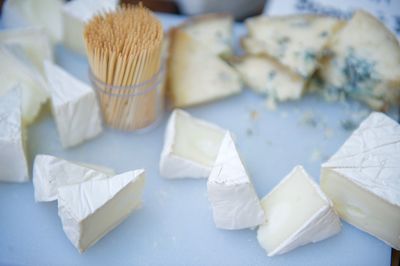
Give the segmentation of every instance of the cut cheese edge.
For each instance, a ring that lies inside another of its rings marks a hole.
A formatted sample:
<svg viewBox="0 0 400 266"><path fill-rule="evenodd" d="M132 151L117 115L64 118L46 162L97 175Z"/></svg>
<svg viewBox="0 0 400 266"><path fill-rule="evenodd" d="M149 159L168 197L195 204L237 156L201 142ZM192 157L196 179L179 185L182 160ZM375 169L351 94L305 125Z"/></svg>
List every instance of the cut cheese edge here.
<svg viewBox="0 0 400 266"><path fill-rule="evenodd" d="M296 74L282 66L282 65L271 58L264 56L247 55L234 62L234 67L240 74L244 82L249 88L258 93L266 95L270 98L279 101L283 101L299 99L302 95L305 84L304 80L300 75Z"/></svg>
<svg viewBox="0 0 400 266"><path fill-rule="evenodd" d="M190 19L179 27L188 34L194 39L200 42L216 55L228 55L233 53L233 20L232 16L228 15L220 14L209 14L195 17Z"/></svg>
<svg viewBox="0 0 400 266"><path fill-rule="evenodd" d="M52 201L57 200L58 197L57 188L67 185L78 184L93 179L103 179L116 174L112 169L94 165L72 162L49 155L36 155L33 166L33 181L35 200L37 202Z"/></svg>
<svg viewBox="0 0 400 266"><path fill-rule="evenodd" d="M337 234L341 229L340 221L333 208L331 202L324 194L319 187L301 166L296 166L270 193L261 200L262 205L266 214L266 222L258 228L257 237L260 244L267 252L269 256L279 255L287 252L304 245L317 242Z"/></svg>
<svg viewBox="0 0 400 266"><path fill-rule="evenodd" d="M139 169L104 179L92 179L86 182L78 184L60 187L58 190L58 211L63 227L65 233L72 243L80 252L84 252L88 248L93 245L100 239L119 224L134 210L141 207L141 201L145 180L145 173L143 169Z"/></svg>
<svg viewBox="0 0 400 266"><path fill-rule="evenodd" d="M239 155L234 142L230 133L227 132L221 144L218 154L207 183L208 198L212 206L214 222L217 228L232 230L241 229L257 226L265 221L265 215L259 199L249 176Z"/></svg>
<svg viewBox="0 0 400 266"><path fill-rule="evenodd" d="M44 78L40 75L39 70L35 68L30 60L26 56L21 47L10 47L0 46L0 83L2 84L0 88L0 96L2 95L18 84L22 91L22 116L24 125L28 125L34 122L42 106L47 100L49 95L47 89L47 84Z"/></svg>
<svg viewBox="0 0 400 266"><path fill-rule="evenodd" d="M206 178L209 174L217 156L218 151L224 135L226 131L218 126L203 120L195 118L188 113L179 109L175 109L170 116L166 129L163 149L160 160L160 172L161 176L169 178Z"/></svg>
<svg viewBox="0 0 400 266"><path fill-rule="evenodd" d="M24 146L24 128L22 124L21 113L21 90L19 87L15 87L0 97L0 170L0 181L11 182L25 182L29 180L28 168Z"/></svg>
<svg viewBox="0 0 400 266"><path fill-rule="evenodd" d="M304 15L293 15L291 16L281 16L273 17L261 16L250 18L246 20L246 25L248 29L248 37L244 38L242 43L246 52L253 54L265 54L274 58L292 70L305 78L310 77L314 72L318 66L318 62L325 52L325 47L329 39L343 23L338 20L331 17Z"/></svg>
<svg viewBox="0 0 400 266"><path fill-rule="evenodd" d="M382 113L372 113L348 139L338 151L326 162L322 166L321 186L324 191L332 200L337 211L341 218L370 234L382 240L395 249L400 249L400 164L400 125Z"/></svg>
<svg viewBox="0 0 400 266"><path fill-rule="evenodd" d="M378 19L363 11L357 11L342 30L338 34L334 36L329 44L329 49L333 52L334 56L321 67L321 75L326 82L328 89L327 93L339 95L343 94L365 102L373 109L381 109L390 104L400 104L400 45L397 39Z"/></svg>
<svg viewBox="0 0 400 266"><path fill-rule="evenodd" d="M204 46L198 41L182 30L177 28L172 31L169 64L169 82L168 87L175 107L183 107L201 104L237 94L241 91L241 84L239 74L218 56L213 53L208 47Z"/></svg>

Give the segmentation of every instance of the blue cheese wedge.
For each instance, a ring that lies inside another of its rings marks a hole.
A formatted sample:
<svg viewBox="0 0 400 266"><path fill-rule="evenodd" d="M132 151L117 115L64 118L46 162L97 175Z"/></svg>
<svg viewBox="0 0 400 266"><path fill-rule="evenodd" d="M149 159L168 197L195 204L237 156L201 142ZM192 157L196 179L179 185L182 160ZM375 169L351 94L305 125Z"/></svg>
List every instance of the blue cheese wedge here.
<svg viewBox="0 0 400 266"><path fill-rule="evenodd" d="M223 140L207 183L208 198L212 206L214 222L217 228L232 230L254 227L265 222L265 215L259 199L250 178L240 157L231 135L228 131Z"/></svg>
<svg viewBox="0 0 400 266"><path fill-rule="evenodd" d="M27 27L29 28L9 29L0 31L0 43L7 45L13 45L20 46L35 66L39 69L42 74L44 73L44 68L43 61L47 60L49 61L53 61L53 56L51 44L49 39L44 29L40 27Z"/></svg>
<svg viewBox="0 0 400 266"><path fill-rule="evenodd" d="M28 169L24 147L24 136L21 115L21 91L17 86L0 97L0 181L13 182L25 182L29 180Z"/></svg>
<svg viewBox="0 0 400 266"><path fill-rule="evenodd" d="M42 106L47 100L49 95L47 89L47 85L46 81L26 55L21 47L12 47L0 46L0 96L5 93L19 83L22 93L22 118L25 125L31 124L36 118Z"/></svg>
<svg viewBox="0 0 400 266"><path fill-rule="evenodd" d="M204 46L208 47L214 54L219 55L228 55L233 53L233 20L232 16L223 14L209 14L195 17L190 19L179 28L184 31L199 42Z"/></svg>
<svg viewBox="0 0 400 266"><path fill-rule="evenodd" d="M251 89L256 92L267 96L277 101L283 101L299 99L302 95L305 82L301 76L289 70L273 59L269 57L263 56L248 55L234 61L234 67L240 74L245 84Z"/></svg>
<svg viewBox="0 0 400 266"><path fill-rule="evenodd" d="M241 82L238 73L210 49L194 38L183 30L177 28L171 31L171 38L170 57L168 62L169 88L174 107L182 107L201 104L237 94L241 91Z"/></svg>
<svg viewBox="0 0 400 266"><path fill-rule="evenodd" d="M254 17L246 20L246 24L248 31L248 36L242 40L242 44L246 52L252 54L265 54L271 56L296 73L306 78L310 77L315 71L318 66L320 58L324 57L325 51L325 47L329 39L337 30L342 23L338 20L334 18L328 17L305 15L293 15L291 16L284 16L270 17L264 16Z"/></svg>
<svg viewBox="0 0 400 266"><path fill-rule="evenodd" d="M33 167L33 181L35 200L37 202L52 201L57 200L57 189L62 186L74 184L78 184L91 179L103 179L115 175L114 171L111 169L95 165L72 162L49 155L36 155Z"/></svg>
<svg viewBox="0 0 400 266"><path fill-rule="evenodd" d="M352 97L365 102L374 109L381 109L390 104L400 104L400 45L397 39L378 19L363 11L357 11L347 24L338 34L334 36L329 44L329 48L334 55L321 69L321 74L327 85L326 92L329 96L338 98L341 94Z"/></svg>
<svg viewBox="0 0 400 266"><path fill-rule="evenodd" d="M85 43L83 37L85 24L94 16L97 14L115 10L118 5L119 0L72 0L64 4L62 8L63 32L63 44L67 47L73 51L82 55L86 55Z"/></svg>
<svg viewBox="0 0 400 266"><path fill-rule="evenodd" d="M16 28L34 26L39 27L43 27L50 38L53 44L61 40L62 31L61 10L63 2L62 0L42 0L38 1L16 0L8 0L4 2L2 10L2 23L7 28Z"/></svg>
<svg viewBox="0 0 400 266"><path fill-rule="evenodd" d="M214 124L193 117L183 110L175 109L170 116L165 133L164 146L161 154L160 165L160 175L167 178L207 178L215 161L223 138L226 131Z"/></svg>
<svg viewBox="0 0 400 266"><path fill-rule="evenodd" d="M61 220L64 232L72 243L81 253L94 244L128 217L133 211L141 206L141 201L145 180L145 171L141 169L102 179L94 179L78 184L63 186L58 189L58 213Z"/></svg>
<svg viewBox="0 0 400 266"><path fill-rule="evenodd" d="M296 166L270 193L261 200L262 205L266 214L266 222L260 226L257 232L257 238L259 243L267 252L268 256L279 255L290 251L296 248L310 243L314 243L330 237L340 232L341 228L340 221L332 206L332 202L328 199L315 182L306 172L302 166Z"/></svg>
<svg viewBox="0 0 400 266"><path fill-rule="evenodd" d="M364 120L343 145L328 161L322 164L321 174L321 186L323 190L332 201L336 210L341 218L360 229L382 240L395 249L400 250L400 148L400 125L382 113L373 113Z"/></svg>
<svg viewBox="0 0 400 266"><path fill-rule="evenodd" d="M75 78L60 67L50 62L45 62L45 69L48 82L51 92L51 97L52 111L57 127L60 139L63 147L69 147L77 145L85 141L93 138L102 132L102 121L99 107L95 93L89 86Z"/></svg>

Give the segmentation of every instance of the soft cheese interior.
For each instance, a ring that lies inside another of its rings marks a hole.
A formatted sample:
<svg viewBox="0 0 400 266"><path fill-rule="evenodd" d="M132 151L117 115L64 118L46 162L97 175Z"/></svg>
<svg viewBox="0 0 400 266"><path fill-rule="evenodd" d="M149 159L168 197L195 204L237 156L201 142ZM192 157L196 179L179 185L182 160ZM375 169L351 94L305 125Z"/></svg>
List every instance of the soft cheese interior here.
<svg viewBox="0 0 400 266"><path fill-rule="evenodd" d="M95 243L124 220L133 210L141 207L141 199L145 178L144 170L131 171L110 178L98 180L92 180L79 184L62 187L59 190L59 215L62 221L65 233L77 249L82 252Z"/></svg>
<svg viewBox="0 0 400 266"><path fill-rule="evenodd" d="M265 197L260 201L266 213L266 223L260 226L258 230L257 237L260 244L267 252L269 256L281 254L291 250L302 245L319 241L331 236L339 232L341 227L339 219L333 210L330 201L324 196L322 192L301 166L296 166L290 174L286 177Z"/></svg>

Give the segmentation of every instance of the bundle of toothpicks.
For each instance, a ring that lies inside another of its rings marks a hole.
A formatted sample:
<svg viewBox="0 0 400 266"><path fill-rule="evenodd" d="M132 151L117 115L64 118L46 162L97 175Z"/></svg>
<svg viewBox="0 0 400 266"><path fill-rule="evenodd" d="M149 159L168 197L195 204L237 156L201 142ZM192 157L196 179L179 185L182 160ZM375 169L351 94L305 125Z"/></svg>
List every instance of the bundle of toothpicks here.
<svg viewBox="0 0 400 266"><path fill-rule="evenodd" d="M104 13L93 17L85 27L84 36L88 58L90 66L92 83L97 91L104 119L107 125L124 130L135 130L145 128L154 122L159 114L160 103L159 86L161 67L161 55L163 36L163 30L160 22L150 10L146 8L140 3L139 5L125 5L114 11Z"/></svg>

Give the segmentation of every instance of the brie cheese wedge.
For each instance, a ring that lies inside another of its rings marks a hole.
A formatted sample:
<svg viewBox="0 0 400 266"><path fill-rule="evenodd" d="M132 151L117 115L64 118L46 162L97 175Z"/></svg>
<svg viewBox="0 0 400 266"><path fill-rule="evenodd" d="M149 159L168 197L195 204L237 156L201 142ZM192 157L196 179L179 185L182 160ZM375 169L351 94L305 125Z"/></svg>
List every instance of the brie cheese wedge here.
<svg viewBox="0 0 400 266"><path fill-rule="evenodd" d="M301 166L296 166L270 193L261 200L262 205L266 214L266 223L260 226L257 232L257 238L259 243L267 252L269 256L279 255L287 252L304 245L320 241L339 233L341 229L340 221L332 206L331 202L324 194L319 187Z"/></svg>
<svg viewBox="0 0 400 266"><path fill-rule="evenodd" d="M382 240L395 249L400 250L400 125L382 113L373 113L364 120L343 145L326 163L322 164L321 186L323 190L332 201L336 210L341 218L360 229Z"/></svg>
<svg viewBox="0 0 400 266"><path fill-rule="evenodd" d="M118 225L134 210L141 207L141 199L145 181L145 171L142 169L133 171L103 179L94 179L78 184L63 186L58 189L58 212L65 233L72 243L81 253L94 244Z"/></svg>
<svg viewBox="0 0 400 266"><path fill-rule="evenodd" d="M168 62L168 79L173 105L176 107L182 107L201 104L216 100L236 94L241 91L241 83L239 75L235 70L224 61L212 50L197 40L180 28L176 28L171 31L171 37L170 56Z"/></svg>
<svg viewBox="0 0 400 266"><path fill-rule="evenodd" d="M63 0L41 0L37 1L21 0L8 0L4 2L2 13L2 23L7 28L12 28L34 26L44 27L48 35L51 39L52 43L55 43L61 40L62 31L61 10Z"/></svg>
<svg viewBox="0 0 400 266"><path fill-rule="evenodd" d="M193 117L183 110L175 109L170 116L166 129L163 149L161 154L160 163L160 172L161 176L169 178L207 178L215 161L220 146L224 135L226 131L219 127L203 120L199 119Z"/></svg>
<svg viewBox="0 0 400 266"><path fill-rule="evenodd" d="M184 31L190 35L193 38L202 43L202 45L207 46L214 54L219 55L228 55L233 53L233 19L231 15L219 14L209 14L205 15L197 16L190 19L179 27Z"/></svg>
<svg viewBox="0 0 400 266"><path fill-rule="evenodd" d="M87 54L86 53L85 43L83 37L85 24L94 16L98 14L106 12L113 11L117 8L119 0L72 0L64 4L62 8L63 32L63 42L65 46L73 51L83 55Z"/></svg>
<svg viewBox="0 0 400 266"><path fill-rule="evenodd" d="M280 101L293 100L298 99L301 97L305 83L304 79L299 75L287 69L275 60L265 56L261 56L247 55L234 62L234 67L240 74L244 82L249 88L258 93L266 95L274 100Z"/></svg>
<svg viewBox="0 0 400 266"><path fill-rule="evenodd" d="M61 142L64 148L74 146L79 144L86 140L93 138L102 132L102 121L99 107L95 93L89 86L74 77L58 66L50 62L45 62L45 69L51 93L52 112L56 123Z"/></svg>
<svg viewBox="0 0 400 266"><path fill-rule="evenodd" d="M340 98L342 93L343 94L365 102L372 108L378 110L384 108L387 104L399 105L400 101L400 46L399 41L394 34L389 31L378 19L363 11L357 11L343 29L336 35L332 39L329 44L329 49L333 52L334 56L326 64L322 66L320 72L327 85L326 91L332 99L336 94L336 98Z"/></svg>
<svg viewBox="0 0 400 266"><path fill-rule="evenodd" d="M27 28L0 30L0 43L7 45L13 45L20 46L36 67L44 75L44 67L43 62L46 60L53 61L53 57L52 48L48 37L45 32L43 28L33 27Z"/></svg>
<svg viewBox="0 0 400 266"><path fill-rule="evenodd" d="M221 144L218 154L207 183L208 198L212 206L213 212L213 218L217 228L233 230L236 229L242 229L256 226L265 222L265 215L259 199L249 176L239 155L234 142L230 133L227 131Z"/></svg>
<svg viewBox="0 0 400 266"><path fill-rule="evenodd" d="M115 175L114 171L111 169L99 166L72 162L49 155L36 155L33 167L33 181L35 200L37 202L52 201L57 199L57 189L62 186L74 184L78 184L91 179L103 179Z"/></svg>
<svg viewBox="0 0 400 266"><path fill-rule="evenodd" d="M271 56L296 73L306 78L310 77L314 72L318 66L319 59L324 56L325 51L325 47L330 37L342 26L342 22L335 18L329 17L306 15L293 15L289 16L280 16L274 17L264 16L260 16L247 19L245 23L248 30L248 36L242 40L242 44L247 53L254 54L265 54Z"/></svg>
<svg viewBox="0 0 400 266"><path fill-rule="evenodd" d="M24 136L21 118L21 89L17 87L10 90L5 94L0 97L0 181L13 182L24 182L29 180L28 169L24 146Z"/></svg>
<svg viewBox="0 0 400 266"><path fill-rule="evenodd" d="M29 60L30 59L24 57L22 49L15 49L19 47L10 47L0 46L0 96L2 95L19 83L22 91L22 118L25 125L29 125L34 121L38 114L42 105L48 100L47 84L45 80ZM16 54L17 50L22 53Z"/></svg>

